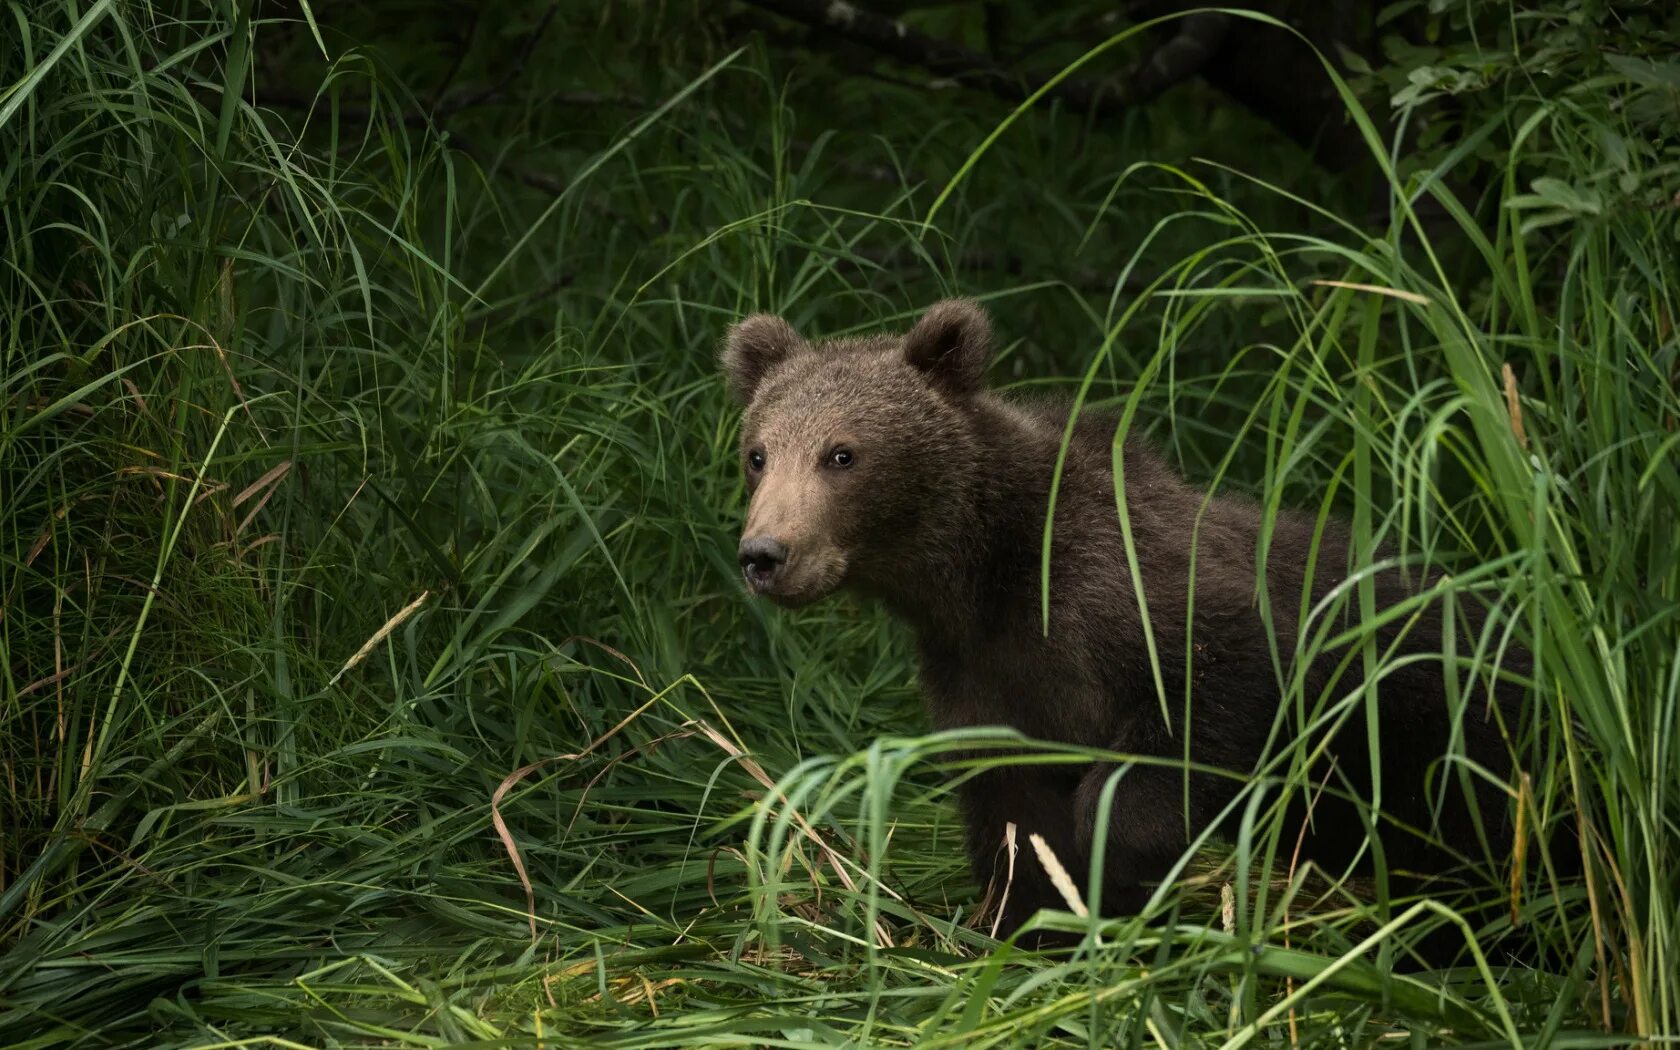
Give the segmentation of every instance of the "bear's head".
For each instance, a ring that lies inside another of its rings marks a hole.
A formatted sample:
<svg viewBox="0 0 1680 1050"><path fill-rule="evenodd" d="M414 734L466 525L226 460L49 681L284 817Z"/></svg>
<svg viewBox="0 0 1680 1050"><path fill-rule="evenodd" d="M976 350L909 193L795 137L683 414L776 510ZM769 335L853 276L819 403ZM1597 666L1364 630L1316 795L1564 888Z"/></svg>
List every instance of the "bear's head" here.
<svg viewBox="0 0 1680 1050"><path fill-rule="evenodd" d="M974 407L991 353L991 328L984 310L971 300L946 300L931 307L907 333L808 342L784 318L763 314L750 316L730 329L720 361L737 398L745 406L739 450L751 500L738 552L743 574L750 589L790 608L823 598L842 585L890 598L911 585L933 556L961 541L961 514L972 501L977 472Z"/></svg>

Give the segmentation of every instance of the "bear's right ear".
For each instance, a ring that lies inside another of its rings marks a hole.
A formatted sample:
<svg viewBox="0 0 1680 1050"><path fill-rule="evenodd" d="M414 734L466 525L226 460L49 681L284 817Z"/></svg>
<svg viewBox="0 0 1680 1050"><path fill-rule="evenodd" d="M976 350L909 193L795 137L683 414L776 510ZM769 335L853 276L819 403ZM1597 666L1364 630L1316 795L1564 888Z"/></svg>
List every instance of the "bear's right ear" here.
<svg viewBox="0 0 1680 1050"><path fill-rule="evenodd" d="M743 405L749 404L760 383L773 368L791 355L807 346L805 340L781 317L768 314L755 314L730 327L720 357L720 363L736 399Z"/></svg>
<svg viewBox="0 0 1680 1050"><path fill-rule="evenodd" d="M975 393L981 388L992 351L991 325L986 310L975 301L966 299L952 299L939 302L928 309L904 339L903 352L906 361L924 374L932 385L950 394L965 395Z"/></svg>

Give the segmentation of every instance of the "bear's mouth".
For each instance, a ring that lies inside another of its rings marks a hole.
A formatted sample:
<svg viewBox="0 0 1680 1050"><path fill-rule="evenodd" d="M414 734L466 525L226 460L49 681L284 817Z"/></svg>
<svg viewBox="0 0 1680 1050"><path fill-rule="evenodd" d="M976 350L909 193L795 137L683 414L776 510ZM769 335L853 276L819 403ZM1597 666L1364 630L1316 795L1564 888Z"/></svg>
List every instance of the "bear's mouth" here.
<svg viewBox="0 0 1680 1050"><path fill-rule="evenodd" d="M789 609L798 609L812 604L827 596L827 592L819 593L795 592L771 589L757 591L757 593L779 607Z"/></svg>

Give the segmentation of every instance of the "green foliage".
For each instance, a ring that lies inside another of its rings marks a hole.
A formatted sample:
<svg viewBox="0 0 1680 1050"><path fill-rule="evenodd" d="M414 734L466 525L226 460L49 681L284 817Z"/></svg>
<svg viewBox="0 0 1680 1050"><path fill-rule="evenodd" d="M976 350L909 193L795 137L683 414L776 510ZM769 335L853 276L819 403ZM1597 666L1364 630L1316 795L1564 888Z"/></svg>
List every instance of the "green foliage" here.
<svg viewBox="0 0 1680 1050"><path fill-rule="evenodd" d="M1394 173L1395 219L1371 233L1361 209L1267 129L1191 85L1111 127L1037 107L974 158L1009 108L965 93L849 75L846 60L728 42L701 5L518 6L499 24L383 5L245 7L13 4L0 57L0 772L0 1041L7 1045L1106 1045L1415 1042L1611 1045L1680 1028L1680 740L1680 360L1674 19L1657 5L1429 5L1433 34L1354 83L1374 114L1396 101L1427 127ZM973 739L924 733L907 641L878 611L841 601L789 617L744 600L731 557L741 500L730 410L711 358L724 324L759 307L826 334L892 324L957 289L991 302L1005 346L994 379L1109 399L1210 486L1351 516L1359 542L1454 569L1432 600L1491 604L1497 631L1457 641L1465 718L1510 643L1535 650L1532 725L1511 728L1529 826L1550 837L1578 819L1591 879L1559 880L1530 854L1512 882L1503 842L1457 900L1387 901L1381 886L1290 866L1294 831L1268 815L1326 724L1374 698L1292 696L1304 729L1252 794L1243 844L1192 856L1147 923L1044 919L1091 935L1072 958L999 949L978 929L941 757ZM1514 913L1544 966L1394 973L1432 930L1501 931ZM1445 226L1412 221L1432 201Z"/></svg>
<svg viewBox="0 0 1680 1050"><path fill-rule="evenodd" d="M1680 34L1667 4L1557 3L1520 7L1486 0L1463 4L1409 2L1392 5L1385 13L1390 23L1421 14L1425 22L1421 41L1390 33L1383 38L1389 63L1360 77L1355 84L1389 95L1392 106L1415 115L1419 129L1413 166L1424 168L1450 163L1459 181L1495 188L1507 173L1530 192L1505 197L1504 206L1524 212L1523 231L1622 210L1671 206L1678 169L1672 144L1680 131L1680 61L1674 57Z"/></svg>

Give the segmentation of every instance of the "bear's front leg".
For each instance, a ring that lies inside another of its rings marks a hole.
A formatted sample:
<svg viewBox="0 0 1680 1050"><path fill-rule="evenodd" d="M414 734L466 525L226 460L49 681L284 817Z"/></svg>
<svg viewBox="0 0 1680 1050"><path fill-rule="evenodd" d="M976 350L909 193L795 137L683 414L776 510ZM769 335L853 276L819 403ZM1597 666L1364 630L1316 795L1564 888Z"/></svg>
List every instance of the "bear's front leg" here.
<svg viewBox="0 0 1680 1050"><path fill-rule="evenodd" d="M997 921L998 937L1010 937L1039 909L1068 909L1065 901L1051 881L1030 842L1029 835L1040 835L1078 886L1085 881L1090 856L1080 845L1076 825L1075 792L1079 781L1063 768L1018 766L983 770L957 789L964 810L971 867L984 895L987 891L1002 908ZM1022 941L1034 948L1077 942L1078 938L1059 934L1037 934ZM1011 867L1006 825L1015 824L1016 855Z"/></svg>
<svg viewBox="0 0 1680 1050"><path fill-rule="evenodd" d="M1183 771L1170 766L1137 764L1124 768L1101 762L1085 772L1074 793L1074 831L1079 855L1089 857L1093 849L1101 797L1108 780L1119 772L1109 810L1103 869L1101 909L1104 915L1129 915L1141 913L1156 885L1163 880L1196 835L1209 825L1233 796L1238 785L1234 779L1201 772L1191 774L1188 794L1189 816L1186 820L1186 789Z"/></svg>

